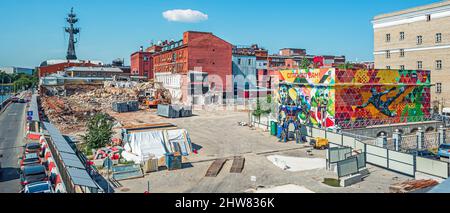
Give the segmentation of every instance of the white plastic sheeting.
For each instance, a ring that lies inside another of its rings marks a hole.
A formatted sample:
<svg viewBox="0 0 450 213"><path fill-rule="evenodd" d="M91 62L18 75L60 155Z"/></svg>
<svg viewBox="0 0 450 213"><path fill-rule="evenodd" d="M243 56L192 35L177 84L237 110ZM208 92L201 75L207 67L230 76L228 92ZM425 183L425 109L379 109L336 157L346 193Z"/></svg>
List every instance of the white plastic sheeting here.
<svg viewBox="0 0 450 213"><path fill-rule="evenodd" d="M284 170L293 172L304 171L319 169L325 169L326 167L326 161L325 159L317 158L306 158L292 157L276 155L271 155L273 156L268 156L267 159L271 161L274 165Z"/></svg>
<svg viewBox="0 0 450 213"><path fill-rule="evenodd" d="M125 146L125 150L141 157L140 162L145 161L144 156L148 156L148 154L152 154L159 158L163 156L167 153L165 149L163 131L152 131L150 132L141 132L133 133L129 135L129 142Z"/></svg>
<svg viewBox="0 0 450 213"><path fill-rule="evenodd" d="M141 163L147 160L153 156L157 158L163 157L166 153L170 153L179 152L184 156L191 154L192 150L191 142L188 134L186 130L182 129L175 129L173 130L160 130L144 132L138 132L132 133L128 135L128 141L124 147L126 152L122 153L122 155L126 160L133 161L137 163Z"/></svg>
<svg viewBox="0 0 450 213"><path fill-rule="evenodd" d="M272 193L270 194L277 193L314 193L314 192L303 186L299 186L294 184L288 184L286 185L278 186L270 188L261 188L256 190L255 193Z"/></svg>

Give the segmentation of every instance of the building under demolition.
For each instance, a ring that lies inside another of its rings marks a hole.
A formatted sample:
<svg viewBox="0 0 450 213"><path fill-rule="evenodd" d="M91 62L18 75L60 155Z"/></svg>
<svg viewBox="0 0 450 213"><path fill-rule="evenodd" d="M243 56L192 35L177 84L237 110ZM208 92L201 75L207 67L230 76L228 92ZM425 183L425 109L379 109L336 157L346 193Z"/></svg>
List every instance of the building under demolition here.
<svg viewBox="0 0 450 213"><path fill-rule="evenodd" d="M328 68L326 69L291 70L284 70L280 72L281 82L277 92L279 107L279 125L287 127L292 123L298 128L300 124L330 129L340 129L357 128L375 125L424 121L430 119L430 72L422 70L365 70Z"/></svg>

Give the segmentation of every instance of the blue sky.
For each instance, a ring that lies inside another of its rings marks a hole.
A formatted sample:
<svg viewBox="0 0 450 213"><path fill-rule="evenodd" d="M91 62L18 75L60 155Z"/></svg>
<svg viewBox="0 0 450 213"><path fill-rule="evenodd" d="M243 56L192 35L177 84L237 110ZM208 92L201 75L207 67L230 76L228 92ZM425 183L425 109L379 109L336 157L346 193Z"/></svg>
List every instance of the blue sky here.
<svg viewBox="0 0 450 213"><path fill-rule="evenodd" d="M46 59L64 59L67 47L67 39L64 35L65 17L72 5L80 19L79 26L82 30L77 48L77 56L81 59L101 60L108 64L115 58L124 58L128 65L131 52L137 51L140 45L148 46L151 40L180 39L183 31L192 30L212 32L233 44L243 45L257 43L275 53L279 49L286 47L306 48L309 54L327 54L346 55L348 60L372 60L373 44L373 32L370 20L376 15L434 2L438 0L347 0L339 1L333 0L311 1L287 0L158 0L0 0L0 66L19 66L34 67ZM190 9L200 11L208 16L207 20L195 23L170 22L163 17L162 12L175 9Z"/></svg>

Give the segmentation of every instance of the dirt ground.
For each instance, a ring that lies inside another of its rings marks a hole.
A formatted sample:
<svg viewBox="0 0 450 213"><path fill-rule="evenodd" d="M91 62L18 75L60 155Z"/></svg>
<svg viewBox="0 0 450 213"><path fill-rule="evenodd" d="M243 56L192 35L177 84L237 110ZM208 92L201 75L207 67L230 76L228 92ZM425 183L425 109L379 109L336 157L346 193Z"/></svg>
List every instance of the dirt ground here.
<svg viewBox="0 0 450 213"><path fill-rule="evenodd" d="M175 124L179 127L188 130L193 144L198 153L188 157L183 169L174 171L165 170L148 174L144 178L120 181L121 187L114 190L119 193L128 192L143 193L149 184L151 193L177 193L186 192L193 193L204 192L217 193L246 192L257 187L271 187L292 184L304 187L314 192L321 193L330 193L343 192L348 193L389 192L389 185L410 179L405 176L376 167L369 166L370 175L362 182L346 188L335 188L322 183L324 177L335 177L335 174L324 169L319 169L295 172L285 171L275 165L266 158L270 155L279 155L299 157L325 158L326 151L314 150L311 157L306 152L312 148L292 142L281 143L267 132L259 129L254 130L248 127L239 126L238 122L248 122L248 113L231 111L194 111L195 116L187 118L173 119L168 119L157 116L155 111L146 112L141 110L140 112L119 114L110 113L124 125L132 124L169 122ZM219 158L229 158L225 165L217 177L205 177L206 172L213 160ZM245 166L242 174L233 174L229 172L231 167L233 156L245 156ZM251 181L252 176L256 176L256 182Z"/></svg>

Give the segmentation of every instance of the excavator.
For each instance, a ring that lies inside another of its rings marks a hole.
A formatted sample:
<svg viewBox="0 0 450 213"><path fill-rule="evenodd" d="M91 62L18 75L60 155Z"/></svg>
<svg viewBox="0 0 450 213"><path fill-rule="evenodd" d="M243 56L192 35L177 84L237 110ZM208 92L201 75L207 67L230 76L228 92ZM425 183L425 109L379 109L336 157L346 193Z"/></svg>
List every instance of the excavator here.
<svg viewBox="0 0 450 213"><path fill-rule="evenodd" d="M146 108L157 108L160 99L159 95L160 94L155 91L151 90L152 91L148 91L140 95L139 100Z"/></svg>

